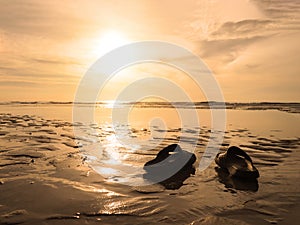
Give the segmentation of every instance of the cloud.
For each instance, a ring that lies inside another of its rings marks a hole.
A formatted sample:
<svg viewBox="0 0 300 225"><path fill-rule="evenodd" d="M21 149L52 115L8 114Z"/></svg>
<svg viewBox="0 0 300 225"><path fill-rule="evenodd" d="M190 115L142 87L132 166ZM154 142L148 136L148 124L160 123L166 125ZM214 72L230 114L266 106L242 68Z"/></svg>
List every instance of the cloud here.
<svg viewBox="0 0 300 225"><path fill-rule="evenodd" d="M227 22L223 24L217 29L208 36L208 38L198 41L198 48L197 52L205 59L210 59L214 58L218 61L218 65L225 66L238 58L242 54L244 53L249 46L254 44L275 34L272 28L272 20L253 20L244 20L236 22Z"/></svg>
<svg viewBox="0 0 300 225"><path fill-rule="evenodd" d="M256 46L264 47L260 43L268 39L280 34L286 34L294 32L300 28L300 2L297 0L253 0L251 1L240 1L240 7L235 7L237 10L233 10L225 7L220 18L220 10L216 10L215 15L210 17L201 15L191 23L198 26L192 26L188 38L195 43L195 50L210 66L216 72L223 74L229 65L245 55L249 54L248 48L256 49ZM259 67L259 63L253 63L250 61L244 68L250 68ZM279 42L272 42L273 46L280 45L280 39L273 39ZM215 1L219 4L227 4L231 5L235 2L223 2ZM236 11L241 12L231 17L226 15L230 13L234 15ZM215 9L207 7L212 13ZM262 53L268 55L269 50ZM205 14L205 10L202 9L202 14ZM253 9L255 5L256 11Z"/></svg>
<svg viewBox="0 0 300 225"><path fill-rule="evenodd" d="M0 30L10 33L21 35L28 35L41 37L49 39L63 40L73 38L80 35L84 32L87 32L93 30L98 22L90 23L88 27L87 24L92 21L85 17L78 13L74 13L76 10L76 3L71 4L71 2L68 4L57 0L51 1L44 1L30 0L25 2L20 0L12 0L8 1L2 1L0 9Z"/></svg>
<svg viewBox="0 0 300 225"><path fill-rule="evenodd" d="M15 64L13 62L5 63L6 66L0 67L0 78L2 82L2 86L7 83L7 86L12 86L15 82L16 86L20 87L22 83L26 86L32 86L36 85L36 86L40 85L41 86L46 85L61 84L76 85L80 78L79 76L71 73L72 69L63 69L63 67L67 65L61 64L57 64L59 65L54 64L42 63L31 63L34 61L29 60L23 61L21 65Z"/></svg>
<svg viewBox="0 0 300 225"><path fill-rule="evenodd" d="M41 58L31 58L27 60L30 61L41 64L47 64L64 65L73 65L71 64L79 65L83 65L77 61L78 60L70 59L69 59L65 57L61 58L63 57L43 57Z"/></svg>
<svg viewBox="0 0 300 225"><path fill-rule="evenodd" d="M261 36L263 35L267 35L271 32L273 33L272 27L274 26L272 20L257 20L251 19L253 20L244 20L236 22L227 22L221 25L220 28L213 32L212 32L210 37L213 39L230 38L239 38L243 37L248 38L259 35Z"/></svg>
<svg viewBox="0 0 300 225"><path fill-rule="evenodd" d="M247 47L266 37L262 36L253 36L255 37L245 38L221 39L215 40L203 40L199 42L199 47L198 51L201 57L205 59L210 59L215 58L218 62L218 64L225 65L237 59Z"/></svg>
<svg viewBox="0 0 300 225"><path fill-rule="evenodd" d="M0 86L9 87L31 87L38 86L38 83L25 81L0 81Z"/></svg>
<svg viewBox="0 0 300 225"><path fill-rule="evenodd" d="M276 35L263 39L248 47L244 54L241 54L240 57L230 64L228 64L222 71L223 75L222 82L222 86L227 94L230 90L234 90L232 94L225 96L229 99L233 99L238 90L240 94L239 98L264 101L272 101L276 100L281 101L299 101L300 91L299 93L300 72L300 68L298 65L300 54L300 47L298 44L300 36L300 32L290 34L282 34Z"/></svg>
<svg viewBox="0 0 300 225"><path fill-rule="evenodd" d="M212 1L208 0L204 0L198 1L198 6L194 11L190 20L186 22L186 26L189 30L194 31L189 36L195 36L199 39L206 39L211 38L211 34L215 32L224 24L231 22L235 23L240 21L255 20L262 20L266 19L263 14L257 6L251 2L247 0L225 0L227 1L219 0Z"/></svg>
<svg viewBox="0 0 300 225"><path fill-rule="evenodd" d="M280 77L284 80L291 79L295 79L299 77L300 69L298 65L300 54L300 47L298 43L300 36L300 32L289 34L282 34L276 35L263 39L254 45L249 47L246 54L234 63L230 65L232 70L236 73L249 74L254 74L251 76L272 77L275 79L276 77Z"/></svg>
<svg viewBox="0 0 300 225"><path fill-rule="evenodd" d="M300 1L298 0L251 0L259 7L260 7L267 17L275 21L277 26L276 28L279 30L298 30L300 27Z"/></svg>

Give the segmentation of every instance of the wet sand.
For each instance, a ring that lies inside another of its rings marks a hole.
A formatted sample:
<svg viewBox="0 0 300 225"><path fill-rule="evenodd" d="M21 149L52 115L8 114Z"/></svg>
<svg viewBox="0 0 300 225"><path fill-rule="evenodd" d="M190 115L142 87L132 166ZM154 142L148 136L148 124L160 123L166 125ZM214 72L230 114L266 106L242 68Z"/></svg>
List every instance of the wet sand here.
<svg viewBox="0 0 300 225"><path fill-rule="evenodd" d="M274 124L264 125L263 132L260 127L258 113L255 129L243 124L249 115L243 118L244 111L235 110L234 114L241 115L240 120L231 120L229 115L228 128L224 138L223 151L230 145L238 145L250 155L260 172L260 177L257 184L241 182L219 173L214 162L204 171L196 170L196 173L184 181L184 185L177 190L168 190L158 184L145 188L139 188L123 185L115 181L132 178L108 171L104 178L90 168L82 149L91 145L95 139L93 135L77 140L73 133L73 125L71 121L46 115L34 116L34 112L26 114L19 109L19 115L15 111L11 114L0 113L0 224L154 224L262 224L297 224L299 208L300 193L299 164L300 160L299 113L290 114L286 112L276 112L275 115L281 120L295 125L292 127L274 127ZM177 142L181 131L182 140L188 144L192 140L198 139L195 153L197 157L196 169L209 138L210 126L192 127L183 130L177 125L163 129L156 127L143 127L141 122L130 128L132 138L138 140L149 137L154 129L157 135L149 144L154 146L159 141L159 147L151 151L143 150L143 146L134 151L116 144L113 140L114 132L111 124L106 122L88 126L96 131L97 140L106 146L106 152L115 151L123 162L136 165L141 165L154 158L160 148ZM274 111L262 111L268 116L273 115ZM87 129L83 125L75 124L83 129Z"/></svg>

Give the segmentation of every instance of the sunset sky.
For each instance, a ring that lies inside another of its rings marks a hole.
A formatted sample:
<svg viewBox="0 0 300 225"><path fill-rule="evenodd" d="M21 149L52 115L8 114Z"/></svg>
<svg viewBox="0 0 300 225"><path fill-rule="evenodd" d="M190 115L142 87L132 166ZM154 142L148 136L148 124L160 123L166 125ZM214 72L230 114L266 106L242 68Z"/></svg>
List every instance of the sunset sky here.
<svg viewBox="0 0 300 225"><path fill-rule="evenodd" d="M177 44L189 49L203 60L213 72L223 92L225 100L230 102L275 101L300 101L300 63L300 0L188 0L184 1L164 0L115 0L67 1L55 0L48 1L30 0L0 0L0 82L1 90L0 101L73 101L79 81L89 67L100 57L111 49L130 42L148 40L161 40ZM141 67L122 72L111 80L103 93L102 100L113 100L116 96L116 90L122 89L133 81L146 76L160 76L181 84L194 101L205 101L195 85L182 72L153 65L141 65Z"/></svg>

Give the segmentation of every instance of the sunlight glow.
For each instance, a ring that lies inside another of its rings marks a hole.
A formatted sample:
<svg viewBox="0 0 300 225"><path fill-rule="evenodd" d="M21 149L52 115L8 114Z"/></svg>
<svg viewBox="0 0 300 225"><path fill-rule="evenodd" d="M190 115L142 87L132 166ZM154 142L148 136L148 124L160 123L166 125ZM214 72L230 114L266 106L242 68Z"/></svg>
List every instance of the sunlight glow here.
<svg viewBox="0 0 300 225"><path fill-rule="evenodd" d="M126 44L130 42L129 41L124 35L124 34L115 30L111 30L104 32L100 37L100 38L96 40L93 49L93 55L95 55L99 57L103 55L116 48Z"/></svg>

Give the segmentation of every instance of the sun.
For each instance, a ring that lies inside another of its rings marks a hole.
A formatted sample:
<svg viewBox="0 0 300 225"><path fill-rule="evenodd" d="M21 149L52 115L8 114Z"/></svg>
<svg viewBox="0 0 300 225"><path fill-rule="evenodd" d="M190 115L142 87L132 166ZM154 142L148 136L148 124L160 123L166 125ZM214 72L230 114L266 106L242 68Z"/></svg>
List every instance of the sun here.
<svg viewBox="0 0 300 225"><path fill-rule="evenodd" d="M129 43L129 41L126 36L122 33L118 31L114 30L109 30L100 34L96 41L95 46L94 44L93 51L94 55L101 56L107 53L116 48Z"/></svg>

